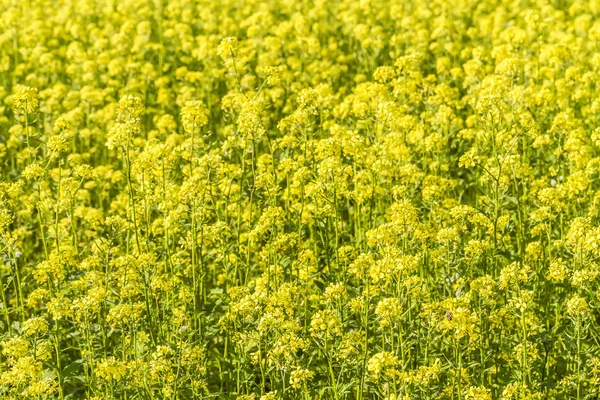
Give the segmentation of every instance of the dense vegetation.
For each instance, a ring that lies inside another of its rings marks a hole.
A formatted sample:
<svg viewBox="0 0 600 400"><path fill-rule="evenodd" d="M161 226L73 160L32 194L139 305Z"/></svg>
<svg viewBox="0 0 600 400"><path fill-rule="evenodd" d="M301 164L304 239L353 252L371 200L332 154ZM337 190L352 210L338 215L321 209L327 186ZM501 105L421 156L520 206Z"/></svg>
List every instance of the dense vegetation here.
<svg viewBox="0 0 600 400"><path fill-rule="evenodd" d="M0 397L10 399L229 399L234 400L597 399L600 392L600 4L595 0L314 0L0 0L0 323Z"/></svg>

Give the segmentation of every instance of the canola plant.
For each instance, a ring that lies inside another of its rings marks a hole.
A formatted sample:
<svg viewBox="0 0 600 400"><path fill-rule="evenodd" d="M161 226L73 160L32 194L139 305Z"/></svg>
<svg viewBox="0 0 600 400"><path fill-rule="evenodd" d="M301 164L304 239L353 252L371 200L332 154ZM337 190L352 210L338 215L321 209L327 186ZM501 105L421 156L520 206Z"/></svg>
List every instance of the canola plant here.
<svg viewBox="0 0 600 400"><path fill-rule="evenodd" d="M600 389L600 0L0 0L0 398L14 399L434 400L487 400L598 399Z"/></svg>

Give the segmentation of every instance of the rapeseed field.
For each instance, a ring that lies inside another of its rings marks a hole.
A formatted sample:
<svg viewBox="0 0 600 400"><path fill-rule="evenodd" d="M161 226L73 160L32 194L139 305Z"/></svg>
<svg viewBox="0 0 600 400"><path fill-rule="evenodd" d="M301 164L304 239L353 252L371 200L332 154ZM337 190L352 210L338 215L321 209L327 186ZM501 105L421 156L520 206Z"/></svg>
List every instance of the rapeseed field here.
<svg viewBox="0 0 600 400"><path fill-rule="evenodd" d="M0 399L14 399L437 400L487 400L598 399L600 395L600 0L0 0Z"/></svg>

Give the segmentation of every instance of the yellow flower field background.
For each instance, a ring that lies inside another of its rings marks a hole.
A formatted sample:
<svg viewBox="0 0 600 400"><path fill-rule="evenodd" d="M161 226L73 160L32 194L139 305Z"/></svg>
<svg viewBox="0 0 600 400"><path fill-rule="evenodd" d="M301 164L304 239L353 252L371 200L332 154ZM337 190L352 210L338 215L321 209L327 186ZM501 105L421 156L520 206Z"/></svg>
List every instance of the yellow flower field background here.
<svg viewBox="0 0 600 400"><path fill-rule="evenodd" d="M229 400L598 399L600 394L600 6L599 0L20 0L0 0L0 397L8 399L224 399Z"/></svg>

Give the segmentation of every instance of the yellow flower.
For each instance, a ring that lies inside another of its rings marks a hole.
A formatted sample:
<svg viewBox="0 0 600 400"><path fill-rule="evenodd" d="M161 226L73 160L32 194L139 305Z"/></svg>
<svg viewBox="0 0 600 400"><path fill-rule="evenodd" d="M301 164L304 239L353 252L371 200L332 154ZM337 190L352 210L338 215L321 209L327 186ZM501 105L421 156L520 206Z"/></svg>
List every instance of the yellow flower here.
<svg viewBox="0 0 600 400"><path fill-rule="evenodd" d="M23 332L28 336L42 336L48 332L48 323L45 318L39 317L34 317L27 320L23 323Z"/></svg>
<svg viewBox="0 0 600 400"><path fill-rule="evenodd" d="M185 131L189 133L207 124L208 122L209 111L203 102L199 100L193 100L187 102L181 111L181 118L183 126Z"/></svg>
<svg viewBox="0 0 600 400"><path fill-rule="evenodd" d="M217 53L222 59L226 60L231 58L235 58L237 51L238 39L234 37L227 37L222 40L217 49Z"/></svg>
<svg viewBox="0 0 600 400"><path fill-rule="evenodd" d="M388 352L379 352L374 355L368 360L367 365L367 370L372 377L376 380L383 378L391 378L395 377L398 373L397 369L398 361L398 357L392 353Z"/></svg>
<svg viewBox="0 0 600 400"><path fill-rule="evenodd" d="M298 366L297 368L290 373L290 384L294 389L298 389L302 387L308 381L312 379L314 375L314 373L308 369L304 369Z"/></svg>
<svg viewBox="0 0 600 400"><path fill-rule="evenodd" d="M38 89L26 86L19 85L16 89L13 99L13 108L16 113L25 114L32 114L37 111L39 106L39 102Z"/></svg>
<svg viewBox="0 0 600 400"><path fill-rule="evenodd" d="M589 312L589 307L587 301L583 298L577 295L575 295L569 299L566 304L566 311L568 316L575 317L581 317L587 315Z"/></svg>

